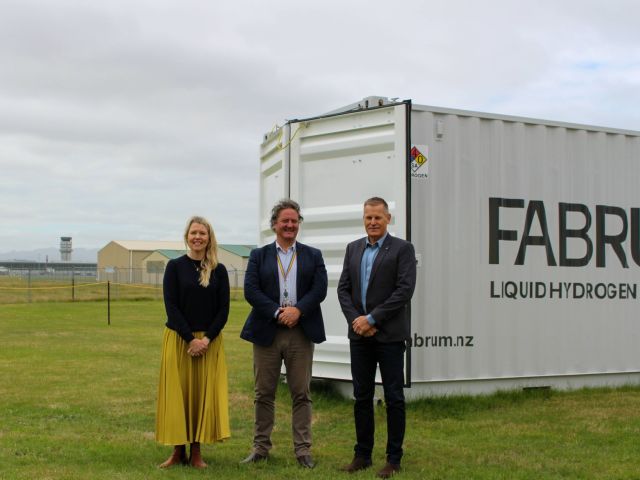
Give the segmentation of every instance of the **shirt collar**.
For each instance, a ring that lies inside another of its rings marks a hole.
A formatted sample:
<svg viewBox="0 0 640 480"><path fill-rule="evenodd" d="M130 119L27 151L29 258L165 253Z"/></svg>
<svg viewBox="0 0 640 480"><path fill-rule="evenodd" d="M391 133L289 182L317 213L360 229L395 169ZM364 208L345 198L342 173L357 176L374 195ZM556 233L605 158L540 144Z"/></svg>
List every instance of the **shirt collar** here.
<svg viewBox="0 0 640 480"><path fill-rule="evenodd" d="M291 247L287 250L287 252L278 244L277 239L275 242L276 250L281 252L287 254L290 252L296 252L297 242L294 242Z"/></svg>
<svg viewBox="0 0 640 480"><path fill-rule="evenodd" d="M386 232L380 239L372 244L369 241L368 236L366 239L366 247L374 247L377 245L378 248L380 248L386 239L388 235L388 232Z"/></svg>

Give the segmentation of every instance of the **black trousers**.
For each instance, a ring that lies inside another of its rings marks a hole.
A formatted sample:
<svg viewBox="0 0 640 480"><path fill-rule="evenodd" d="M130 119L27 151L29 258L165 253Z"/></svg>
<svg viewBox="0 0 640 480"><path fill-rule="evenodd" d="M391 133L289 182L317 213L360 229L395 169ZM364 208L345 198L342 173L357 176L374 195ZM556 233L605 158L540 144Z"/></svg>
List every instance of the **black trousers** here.
<svg viewBox="0 0 640 480"><path fill-rule="evenodd" d="M405 342L381 343L372 337L350 341L350 347L351 369L355 399L354 412L356 435L357 442L354 448L355 456L367 459L371 459L374 442L375 425L374 420L374 399L376 366L379 364L383 387L387 413L387 440L386 453L388 463L400 464L403 453L402 447L405 433L406 420L404 392L404 358Z"/></svg>

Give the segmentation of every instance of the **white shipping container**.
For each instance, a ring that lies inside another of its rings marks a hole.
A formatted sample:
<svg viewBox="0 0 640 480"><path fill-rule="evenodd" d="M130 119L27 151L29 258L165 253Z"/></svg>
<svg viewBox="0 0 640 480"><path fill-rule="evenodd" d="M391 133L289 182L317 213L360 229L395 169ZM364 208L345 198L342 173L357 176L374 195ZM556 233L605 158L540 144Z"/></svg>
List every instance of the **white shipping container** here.
<svg viewBox="0 0 640 480"><path fill-rule="evenodd" d="M392 212L391 234L414 243L418 265L418 280L411 308L412 340L407 352L407 397L456 393L483 393L502 389L532 387L576 388L582 386L616 385L640 382L640 320L637 315L640 302L640 132L414 105L409 101L394 103L380 97L371 97L335 112L310 119L295 120L266 135L261 147L260 216L261 244L274 240L268 223L270 207L281 197L291 197L300 203L305 218L299 239L322 250L329 275L329 292L322 306L328 340L315 348L313 376L341 381L351 380L346 323L337 300L336 290L347 242L363 236L362 202L373 195L386 198ZM350 393L350 383L341 383L345 393Z"/></svg>

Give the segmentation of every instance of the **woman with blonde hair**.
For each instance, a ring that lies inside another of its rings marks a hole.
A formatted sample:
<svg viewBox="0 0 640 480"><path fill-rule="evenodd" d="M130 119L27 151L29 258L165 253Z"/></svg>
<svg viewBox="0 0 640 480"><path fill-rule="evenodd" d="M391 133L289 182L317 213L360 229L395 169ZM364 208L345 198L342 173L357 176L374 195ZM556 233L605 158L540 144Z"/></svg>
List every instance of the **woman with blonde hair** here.
<svg viewBox="0 0 640 480"><path fill-rule="evenodd" d="M188 464L197 468L204 468L208 465L202 460L200 443L213 443L230 437L229 423L227 371L223 347L222 330L228 319L230 297L228 273L224 265L218 263L216 239L210 223L202 217L189 218L184 236L188 253L167 263L163 282L164 298L167 320L164 332L158 396L156 427L156 440L162 444L174 446L173 453L159 468L166 468L179 464ZM186 444L190 444L190 454L187 459Z"/></svg>

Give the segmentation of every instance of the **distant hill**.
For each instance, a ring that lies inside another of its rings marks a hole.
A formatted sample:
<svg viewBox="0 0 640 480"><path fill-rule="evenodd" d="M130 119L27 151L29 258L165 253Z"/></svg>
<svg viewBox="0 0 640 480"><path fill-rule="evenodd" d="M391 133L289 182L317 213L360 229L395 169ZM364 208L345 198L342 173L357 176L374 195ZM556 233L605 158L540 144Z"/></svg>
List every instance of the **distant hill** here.
<svg viewBox="0 0 640 480"><path fill-rule="evenodd" d="M59 249L54 248L45 248L41 249L15 251L4 252L0 253L0 261L23 260L41 262L46 262L48 257L48 262L60 262L61 260ZM74 248L71 257L71 261L78 262L97 263L97 255L98 249Z"/></svg>

